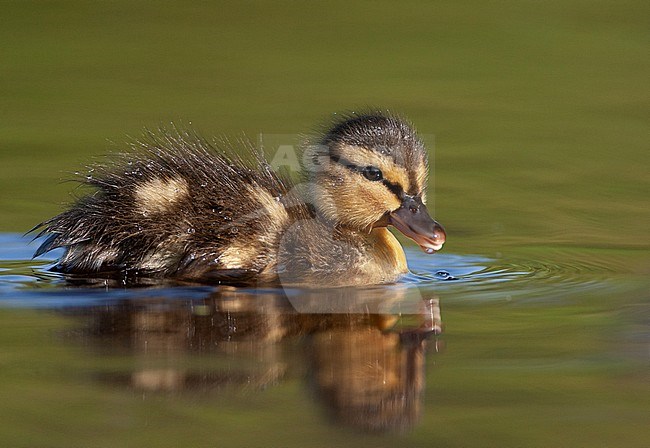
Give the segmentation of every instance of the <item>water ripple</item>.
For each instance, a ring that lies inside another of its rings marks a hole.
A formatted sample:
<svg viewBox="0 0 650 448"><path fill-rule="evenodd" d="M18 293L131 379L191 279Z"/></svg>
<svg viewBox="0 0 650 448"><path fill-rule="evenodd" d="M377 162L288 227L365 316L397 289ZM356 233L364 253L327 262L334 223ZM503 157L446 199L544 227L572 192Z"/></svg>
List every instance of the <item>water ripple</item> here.
<svg viewBox="0 0 650 448"><path fill-rule="evenodd" d="M558 297L571 293L582 293L593 290L604 292L615 285L617 278L625 275L627 270L619 258L606 253L595 254L588 250L558 250L551 249L544 251L534 251L529 258L506 256L492 258L468 255L436 254L436 260L412 251L408 253L412 274L405 280L421 287L432 289L441 295L462 296L475 299L489 299L497 296L511 299L515 297Z"/></svg>
<svg viewBox="0 0 650 448"><path fill-rule="evenodd" d="M505 299L558 298L570 293L581 293L594 290L605 291L615 283L616 278L627 272L622 251L533 247L520 250L516 256L500 254L494 257L440 253L430 256L413 249L407 249L407 257L411 271L398 286L410 290L416 290L442 298L480 300ZM93 302L99 298L107 300L106 292L101 289L70 289L64 277L48 270L54 260L31 260L33 247L28 240L17 235L0 234L0 295L4 296L1 303L14 306L37 306L40 302L56 306L72 299L77 305L83 297ZM205 293L205 289L190 289L156 283L156 294L171 297L191 297ZM387 295L394 294L394 286L378 286L364 289ZM117 299L122 293L112 288L109 299Z"/></svg>

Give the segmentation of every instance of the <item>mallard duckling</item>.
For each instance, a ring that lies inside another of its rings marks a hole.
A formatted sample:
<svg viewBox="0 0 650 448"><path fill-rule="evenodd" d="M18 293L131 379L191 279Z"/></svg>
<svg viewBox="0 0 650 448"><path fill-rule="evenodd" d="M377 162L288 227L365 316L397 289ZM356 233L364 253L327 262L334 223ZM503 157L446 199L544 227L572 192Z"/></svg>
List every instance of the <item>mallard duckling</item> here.
<svg viewBox="0 0 650 448"><path fill-rule="evenodd" d="M180 280L238 284L298 284L316 286L364 285L394 282L408 270L402 247L386 226L394 226L429 254L441 249L446 237L443 228L431 218L424 203L427 180L427 151L411 125L394 115L375 112L342 117L314 144L307 144L303 156L304 179L299 184L273 170L265 157L249 143L216 147L192 132L173 130L147 133L131 151L106 164L94 166L83 182L96 190L78 201L72 208L35 227L45 238L34 257L60 247L66 249L54 269L61 272L96 277L168 277Z"/></svg>

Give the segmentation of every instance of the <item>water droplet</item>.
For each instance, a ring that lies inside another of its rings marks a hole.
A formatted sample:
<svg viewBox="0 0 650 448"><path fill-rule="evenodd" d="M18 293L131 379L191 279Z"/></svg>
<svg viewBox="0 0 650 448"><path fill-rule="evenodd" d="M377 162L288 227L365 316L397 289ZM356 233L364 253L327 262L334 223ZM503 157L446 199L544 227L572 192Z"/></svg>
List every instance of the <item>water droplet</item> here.
<svg viewBox="0 0 650 448"><path fill-rule="evenodd" d="M452 275L448 272L443 270L442 270L435 272L434 276L438 279L446 281L457 280L457 278Z"/></svg>

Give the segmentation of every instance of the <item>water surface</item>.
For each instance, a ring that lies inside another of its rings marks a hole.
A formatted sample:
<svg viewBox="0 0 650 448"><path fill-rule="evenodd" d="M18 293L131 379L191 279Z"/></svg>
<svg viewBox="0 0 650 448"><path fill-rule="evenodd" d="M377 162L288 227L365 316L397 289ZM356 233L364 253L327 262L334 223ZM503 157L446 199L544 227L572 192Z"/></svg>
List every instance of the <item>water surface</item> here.
<svg viewBox="0 0 650 448"><path fill-rule="evenodd" d="M646 435L647 347L648 330L647 279L632 276L623 267L574 248L546 258L492 258L439 253L432 257L412 249L407 252L412 272L399 285L311 290L297 289L260 289L160 284L136 289L97 281L91 287L70 283L64 276L47 271L55 259L30 260L35 244L17 234L0 234L0 323L3 352L3 425L8 445L62 443L74 432L81 446L94 445L102 433L102 444L174 446L179 440L188 445L291 446L314 440L313 446L360 446L397 443L407 446L488 446L506 438L531 447L591 440L597 445L633 446ZM585 261L567 258L581 254Z"/></svg>

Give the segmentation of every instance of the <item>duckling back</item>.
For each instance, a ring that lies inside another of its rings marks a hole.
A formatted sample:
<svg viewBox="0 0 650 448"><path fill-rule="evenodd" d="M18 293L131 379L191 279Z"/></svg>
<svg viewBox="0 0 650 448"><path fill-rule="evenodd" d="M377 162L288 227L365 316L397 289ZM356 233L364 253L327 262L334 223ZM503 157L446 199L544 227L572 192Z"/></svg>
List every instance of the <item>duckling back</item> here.
<svg viewBox="0 0 650 448"><path fill-rule="evenodd" d="M172 276L191 279L237 281L254 276L258 282L275 278L275 262L278 240L295 215L309 213L303 207L286 207L283 200L290 188L290 182L273 171L261 153L246 142L239 142L240 154L250 155L247 160L228 148L218 149L194 133L162 130L148 133L145 138L133 144L133 151L106 164L93 167L83 182L97 190L93 194L80 198L75 206L38 226L39 236L48 235L34 256L62 246L67 250L56 266L58 271L80 273L141 273L150 276Z"/></svg>

